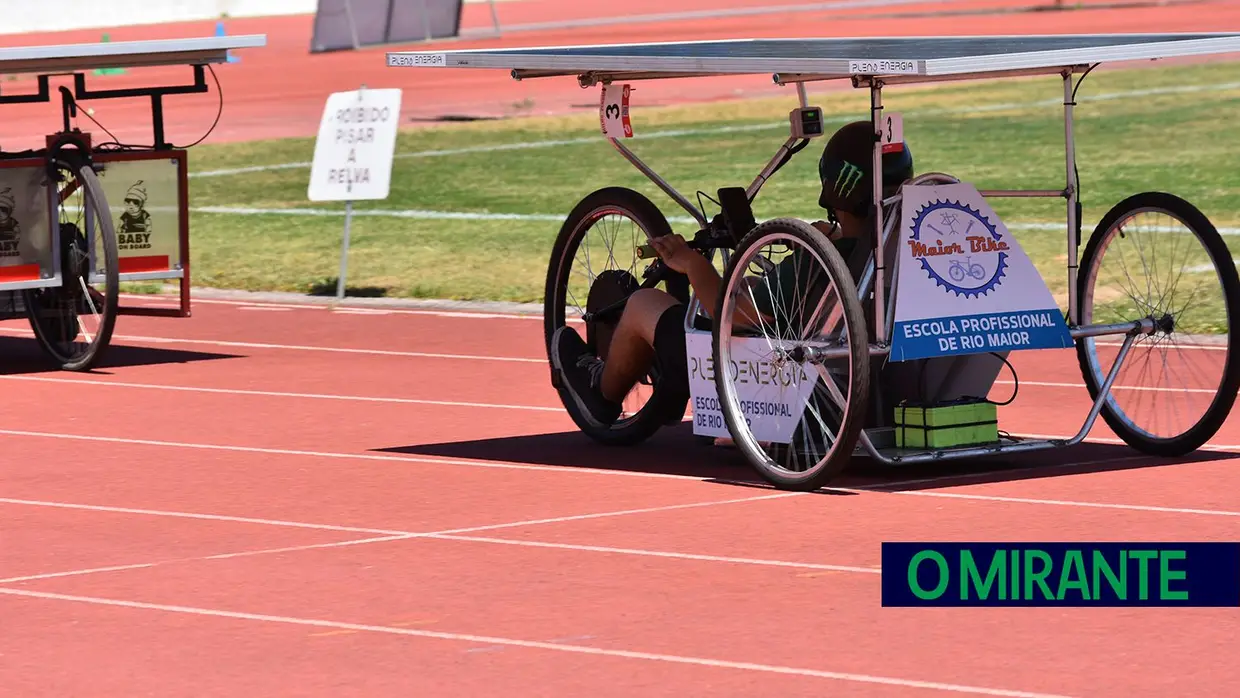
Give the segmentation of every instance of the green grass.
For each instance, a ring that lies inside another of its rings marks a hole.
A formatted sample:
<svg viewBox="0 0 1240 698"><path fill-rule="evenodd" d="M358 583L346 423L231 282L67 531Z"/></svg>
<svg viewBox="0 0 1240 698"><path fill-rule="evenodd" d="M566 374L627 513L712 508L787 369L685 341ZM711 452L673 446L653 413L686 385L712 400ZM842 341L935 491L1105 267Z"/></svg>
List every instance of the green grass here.
<svg viewBox="0 0 1240 698"><path fill-rule="evenodd" d="M1080 91L1076 122L1086 235L1110 206L1139 190L1168 190L1190 199L1219 226L1240 225L1240 189L1234 185L1240 142L1233 133L1240 116L1240 86L1201 92L1097 99L1110 93L1240 82L1236 63L1094 72ZM565 215L584 195L603 186L628 186L649 195L669 217L686 215L601 139L596 112L579 115L431 126L400 133L389 200L356 204L359 213L370 209ZM1057 77L886 90L885 107L904 113L906 138L915 154L918 171L946 171L983 188L1058 188L1064 180L1061 84ZM560 224L556 221L428 220L362 216L354 217L348 284L390 296L540 302L549 253ZM786 98L652 109L641 108L641 89L635 92L633 149L692 200L699 189L713 196L719 186L747 185L786 137L787 112L796 104L791 87ZM191 217L195 286L304 292L333 285L338 268L343 217L243 215L194 212ZM266 208L344 208L311 204L306 198L308 168L191 179L191 205ZM818 219L816 160L824 141L818 140L767 184L754 209L759 220L782 216ZM191 155L191 172L312 160L313 138L199 147ZM1014 231L1055 292L1064 292L1064 232ZM1064 222L1063 200L996 200L991 204L1006 222ZM867 116L868 92L852 90L811 94L811 102L824 107L831 125ZM586 143L484 153L407 157L420 152L551 140L588 139ZM744 131L643 139L660 131L717 129L724 126L752 127ZM677 224L678 233L692 234L693 227ZM961 109L985 107L966 115Z"/></svg>

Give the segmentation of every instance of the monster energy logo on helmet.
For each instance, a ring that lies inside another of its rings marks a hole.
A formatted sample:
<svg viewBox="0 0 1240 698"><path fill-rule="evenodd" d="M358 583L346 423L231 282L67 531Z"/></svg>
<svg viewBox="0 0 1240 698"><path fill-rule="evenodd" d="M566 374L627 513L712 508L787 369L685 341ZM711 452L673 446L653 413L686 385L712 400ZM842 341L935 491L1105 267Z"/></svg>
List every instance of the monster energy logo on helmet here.
<svg viewBox="0 0 1240 698"><path fill-rule="evenodd" d="M837 175L834 185L834 190L837 196L844 199L848 199L852 197L853 192L863 176L863 171L858 167L854 165L850 162L844 161Z"/></svg>
<svg viewBox="0 0 1240 698"><path fill-rule="evenodd" d="M820 206L831 211L845 211L858 215L866 215L872 204L873 193L871 189L874 148L878 145L874 127L868 121L858 121L843 126L830 138L819 161L819 174L822 187L819 202ZM906 145L900 152L883 153L881 179L884 191L898 186L913 175L913 159Z"/></svg>

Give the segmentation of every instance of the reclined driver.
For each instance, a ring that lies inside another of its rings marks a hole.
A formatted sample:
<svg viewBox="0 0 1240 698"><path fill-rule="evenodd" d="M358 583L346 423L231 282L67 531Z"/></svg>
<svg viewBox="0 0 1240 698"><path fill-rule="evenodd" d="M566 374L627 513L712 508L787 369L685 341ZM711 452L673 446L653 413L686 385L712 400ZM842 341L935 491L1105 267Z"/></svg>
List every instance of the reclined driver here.
<svg viewBox="0 0 1240 698"><path fill-rule="evenodd" d="M561 385L578 406L584 418L600 429L614 423L622 413L622 402L634 386L655 368L660 378L659 391L667 398L667 405L683 410L689 398L688 373L684 325L687 307L662 289L640 289L630 297L612 335L605 362L593 353L581 336L570 326L561 327L553 336L551 346L552 367L559 373ZM857 121L841 127L828 141L818 164L822 188L818 204L828 212L828 220L811 223L835 245L856 279L869 255L874 228L872 197L872 149L876 138L870 121ZM651 238L650 243L667 267L686 276L697 298L708 313L714 310L723 279L712 263L677 234ZM759 312L768 317L773 313L772 297L791 297L794 283L804 285L804 277L796 267L799 255L793 253L766 275L766 283L755 284L753 297ZM899 152L883 154L884 196L888 196L914 174L911 154L906 146Z"/></svg>

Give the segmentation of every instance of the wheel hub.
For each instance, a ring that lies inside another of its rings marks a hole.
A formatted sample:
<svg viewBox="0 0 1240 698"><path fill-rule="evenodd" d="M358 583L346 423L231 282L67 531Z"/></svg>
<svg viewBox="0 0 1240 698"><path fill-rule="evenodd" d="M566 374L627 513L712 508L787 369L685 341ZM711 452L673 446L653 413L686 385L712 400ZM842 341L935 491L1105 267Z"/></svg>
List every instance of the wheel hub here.
<svg viewBox="0 0 1240 698"><path fill-rule="evenodd" d="M1174 331L1175 325L1175 319L1170 313L1164 313L1159 317L1153 318L1156 331L1166 334L1170 334Z"/></svg>

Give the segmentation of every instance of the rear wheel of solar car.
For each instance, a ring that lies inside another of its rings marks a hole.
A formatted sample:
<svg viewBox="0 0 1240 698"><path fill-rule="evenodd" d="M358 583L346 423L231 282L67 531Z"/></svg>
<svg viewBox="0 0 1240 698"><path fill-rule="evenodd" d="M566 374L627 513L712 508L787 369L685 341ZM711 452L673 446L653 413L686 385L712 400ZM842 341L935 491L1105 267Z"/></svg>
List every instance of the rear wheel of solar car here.
<svg viewBox="0 0 1240 698"><path fill-rule="evenodd" d="M613 310L640 288L643 273L654 260L639 259L637 249L653 238L673 234L670 225L656 205L643 195L627 188L613 187L595 191L586 197L572 210L562 227L553 248L546 283L544 307L545 337L550 357L552 335L569 321L578 330L594 353L605 359L620 312ZM622 414L613 424L602 428L592 425L559 381L553 368L551 376L567 412L582 431L596 441L611 445L632 445L647 439L664 425L679 423L686 413L687 399L668 400L662 391L655 369L634 387L624 401ZM668 277L653 287L662 289L684 305L690 300L688 278L672 271ZM591 322L581 321L589 313Z"/></svg>

